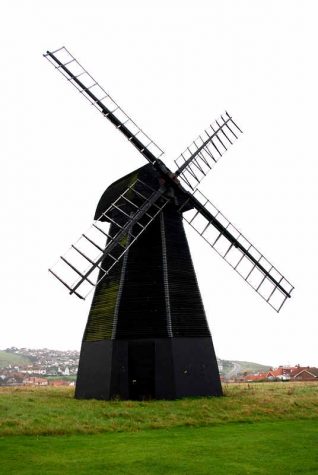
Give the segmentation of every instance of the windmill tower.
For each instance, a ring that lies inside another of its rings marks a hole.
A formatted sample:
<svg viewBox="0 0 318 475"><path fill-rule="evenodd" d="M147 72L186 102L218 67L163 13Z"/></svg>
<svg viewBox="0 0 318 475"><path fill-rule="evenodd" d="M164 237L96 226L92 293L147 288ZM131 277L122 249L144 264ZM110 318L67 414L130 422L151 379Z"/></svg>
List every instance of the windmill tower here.
<svg viewBox="0 0 318 475"><path fill-rule="evenodd" d="M278 312L294 288L277 270L224 216L198 189L199 183L241 132L231 116L226 112L183 152L176 161L177 169L173 174L160 159L162 152L64 47L44 55L67 80L126 136L149 163L110 185L100 199L92 225L50 271L73 294L83 299L95 289L82 344L76 391L76 398L110 399L117 396L126 399L163 398L221 395L222 391L215 354L182 222L187 222L260 295Z"/></svg>

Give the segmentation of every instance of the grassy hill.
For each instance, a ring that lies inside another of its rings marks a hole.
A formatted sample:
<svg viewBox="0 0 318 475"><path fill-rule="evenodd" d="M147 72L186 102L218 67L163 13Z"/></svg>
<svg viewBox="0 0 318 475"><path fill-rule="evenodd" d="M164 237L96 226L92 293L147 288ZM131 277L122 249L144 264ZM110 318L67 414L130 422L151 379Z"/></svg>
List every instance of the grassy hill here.
<svg viewBox="0 0 318 475"><path fill-rule="evenodd" d="M25 356L15 354L11 352L0 350L0 368L3 368L9 365L16 366L28 364L32 363L31 362L31 360Z"/></svg>
<svg viewBox="0 0 318 475"><path fill-rule="evenodd" d="M316 449L318 442L318 426L317 383L266 383L260 384L228 384L224 386L225 398L191 398L173 401L114 401L74 400L74 388L0 388L0 406L1 410L0 427L0 473L25 475L50 474L73 474L75 467L77 474L183 474L211 474L238 475L242 474L283 475L301 473L318 473L318 460L316 456Z"/></svg>
<svg viewBox="0 0 318 475"><path fill-rule="evenodd" d="M236 374L252 373L257 372L264 372L268 371L272 367L270 366L262 365L257 363L235 360L219 360L223 366L223 370L220 372L226 377L228 376L227 375L232 373L233 369L236 368Z"/></svg>
<svg viewBox="0 0 318 475"><path fill-rule="evenodd" d="M272 366L266 365L262 365L258 363L253 363L250 361L234 361L234 363L238 363L241 366L242 370L242 371L255 372L259 371L260 373L265 371L269 371Z"/></svg>
<svg viewBox="0 0 318 475"><path fill-rule="evenodd" d="M239 364L241 368L240 372L263 372L270 371L268 370L272 367L268 365L262 365L257 363L242 361L233 361L233 363L235 363Z"/></svg>

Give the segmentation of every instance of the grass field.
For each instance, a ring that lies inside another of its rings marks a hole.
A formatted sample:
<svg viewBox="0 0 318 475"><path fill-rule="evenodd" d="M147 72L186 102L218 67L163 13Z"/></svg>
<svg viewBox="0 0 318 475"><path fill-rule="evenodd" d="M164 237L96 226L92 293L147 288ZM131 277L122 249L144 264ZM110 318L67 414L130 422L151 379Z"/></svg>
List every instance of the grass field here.
<svg viewBox="0 0 318 475"><path fill-rule="evenodd" d="M73 399L73 388L0 388L0 473L11 474L95 474L109 473L118 474L257 474L318 474L318 383L266 383L249 385L234 384L225 386L225 398L202 398L167 401L134 402L130 401L78 401Z"/></svg>

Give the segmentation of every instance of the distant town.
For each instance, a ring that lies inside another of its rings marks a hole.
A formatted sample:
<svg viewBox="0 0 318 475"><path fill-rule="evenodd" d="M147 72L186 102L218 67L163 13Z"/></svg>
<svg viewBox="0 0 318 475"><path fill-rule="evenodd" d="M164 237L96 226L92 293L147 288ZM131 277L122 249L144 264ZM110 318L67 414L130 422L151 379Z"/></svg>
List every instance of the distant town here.
<svg viewBox="0 0 318 475"><path fill-rule="evenodd" d="M79 355L79 351L62 351L46 349L33 349L12 347L0 352L0 386L31 385L41 386L50 385L56 386L61 385L74 385L78 369Z"/></svg>
<svg viewBox="0 0 318 475"><path fill-rule="evenodd" d="M47 349L33 349L12 347L4 350L0 350L0 386L75 386L79 360L79 352L75 350L69 351L62 351ZM293 366L281 366L274 368L250 362L223 360L219 358L217 360L222 382L246 382L251 383L255 382L278 381L318 381L318 368L314 367L297 365Z"/></svg>

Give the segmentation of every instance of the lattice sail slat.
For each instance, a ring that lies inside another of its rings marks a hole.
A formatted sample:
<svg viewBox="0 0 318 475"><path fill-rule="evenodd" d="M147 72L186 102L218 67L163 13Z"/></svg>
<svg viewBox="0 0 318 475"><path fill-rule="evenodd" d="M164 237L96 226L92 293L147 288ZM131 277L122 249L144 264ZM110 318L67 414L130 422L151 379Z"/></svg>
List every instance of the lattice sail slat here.
<svg viewBox="0 0 318 475"><path fill-rule="evenodd" d="M213 223L196 209L194 209L183 214L185 220L240 276L270 305L271 305L278 313L294 288L286 279L228 220L198 189L192 194L204 207L220 225L218 230ZM223 227L223 232L219 229Z"/></svg>
<svg viewBox="0 0 318 475"><path fill-rule="evenodd" d="M160 189L157 192L140 180L136 180L92 225L60 259L49 271L73 293L83 300L122 258L131 246L167 204L169 200L163 196L164 190ZM112 234L109 233L109 222L112 226Z"/></svg>
<svg viewBox="0 0 318 475"><path fill-rule="evenodd" d="M195 190L198 185L222 155L226 152L228 148L238 137L242 131L236 124L231 116L227 112L223 115L206 129L203 134L198 137L175 161L178 168L175 172L190 189Z"/></svg>
<svg viewBox="0 0 318 475"><path fill-rule="evenodd" d="M85 98L116 126L141 153L152 163L164 153L155 143L123 110L112 98L105 90L88 72L66 48L63 47L52 52L48 52L44 55L54 66Z"/></svg>

